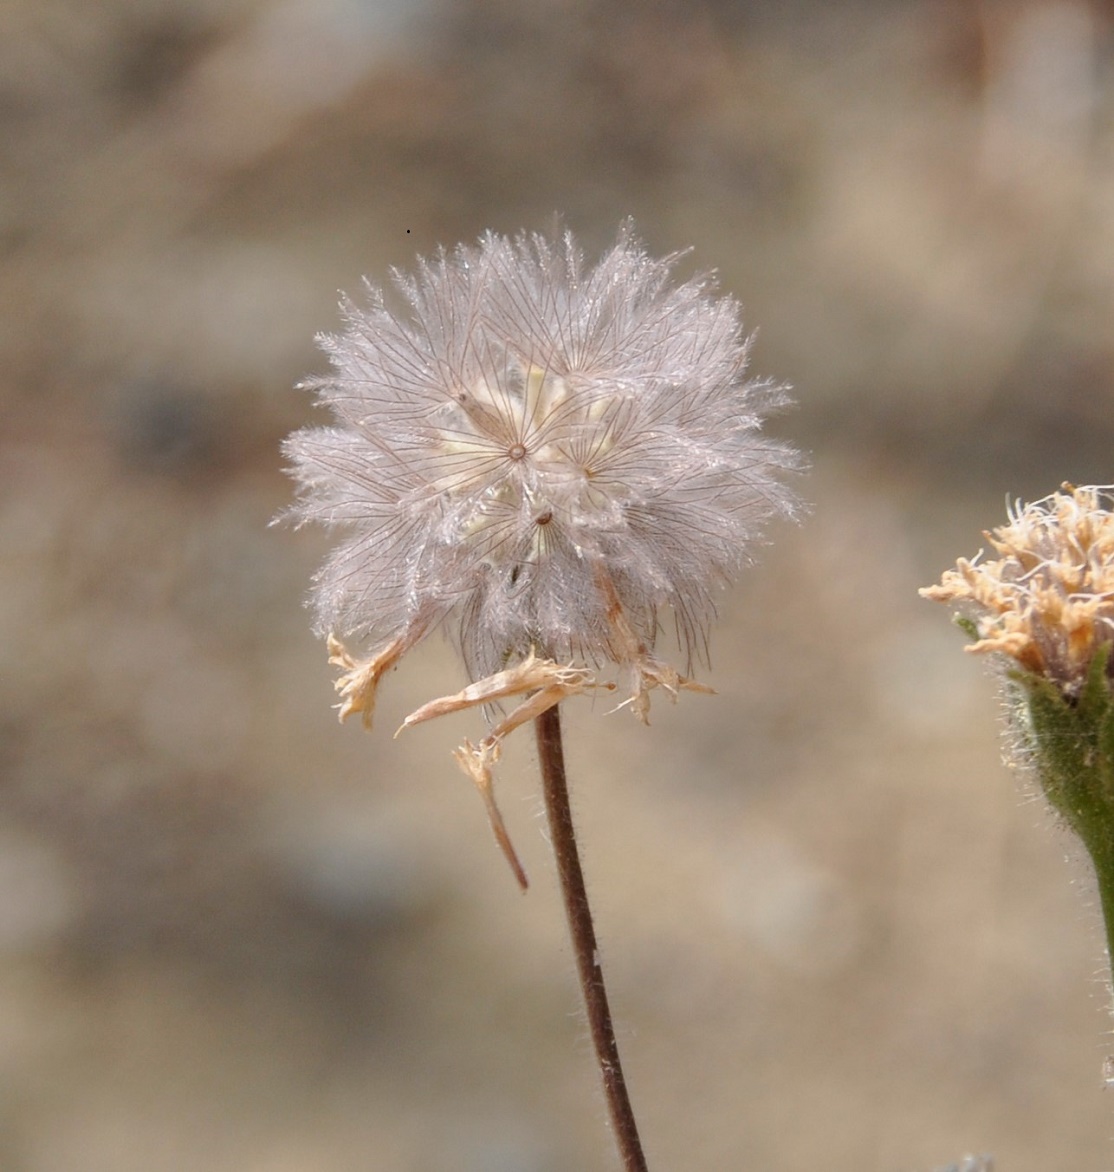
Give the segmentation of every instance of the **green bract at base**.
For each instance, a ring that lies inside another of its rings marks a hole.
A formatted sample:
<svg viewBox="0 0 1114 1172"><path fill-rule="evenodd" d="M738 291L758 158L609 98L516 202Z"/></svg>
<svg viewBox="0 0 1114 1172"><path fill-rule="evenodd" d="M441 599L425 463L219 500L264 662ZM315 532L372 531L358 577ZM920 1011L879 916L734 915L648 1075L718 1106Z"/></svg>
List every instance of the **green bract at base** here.
<svg viewBox="0 0 1114 1172"><path fill-rule="evenodd" d="M1024 747L1049 802L1081 839L1094 864L1103 911L1109 956L1114 964L1114 697L1108 672L1111 644L1100 646L1093 659L1084 685L1077 696L1067 695L1050 679L1025 672L1010 672L1010 679L1017 689Z"/></svg>

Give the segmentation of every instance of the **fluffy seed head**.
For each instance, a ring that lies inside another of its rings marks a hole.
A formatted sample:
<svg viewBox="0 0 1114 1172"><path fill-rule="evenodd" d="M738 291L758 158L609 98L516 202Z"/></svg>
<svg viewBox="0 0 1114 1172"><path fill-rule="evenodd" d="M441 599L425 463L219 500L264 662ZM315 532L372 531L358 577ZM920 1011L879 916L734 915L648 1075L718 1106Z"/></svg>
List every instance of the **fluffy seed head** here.
<svg viewBox="0 0 1114 1172"><path fill-rule="evenodd" d="M477 244L419 262L415 276L393 273L394 300L369 284L366 305L343 301L344 331L320 338L334 371L309 384L335 416L335 426L297 431L285 444L301 494L293 517L343 528L344 539L318 574L313 598L320 629L404 649L440 623L455 632L474 678L498 671L536 651L556 662L629 665L652 648L661 608L671 608L687 653L701 650L719 588L747 561L761 526L773 516L794 513L795 499L778 478L800 463L792 449L759 433L763 415L786 400L784 387L745 378L748 342L734 300L712 296L706 279L671 283L672 258L651 259L626 227L598 264L588 268L571 237L485 235Z"/></svg>
<svg viewBox="0 0 1114 1172"><path fill-rule="evenodd" d="M1063 490L1024 507L1019 503L1010 510L1009 523L984 535L1000 557L994 560L959 559L956 569L945 573L940 585L920 590L928 599L956 603L970 613L978 639L967 650L978 653L999 652L1013 659L1026 671L1052 680L1066 697L1078 695L1097 651L1114 642L1114 488L1064 484Z"/></svg>

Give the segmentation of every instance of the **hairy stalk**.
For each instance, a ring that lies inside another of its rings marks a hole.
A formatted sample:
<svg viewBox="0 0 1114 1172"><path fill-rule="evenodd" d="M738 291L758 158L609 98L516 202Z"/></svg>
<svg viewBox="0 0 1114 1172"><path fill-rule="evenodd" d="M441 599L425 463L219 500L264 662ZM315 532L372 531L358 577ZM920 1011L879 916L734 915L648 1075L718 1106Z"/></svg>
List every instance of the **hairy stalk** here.
<svg viewBox="0 0 1114 1172"><path fill-rule="evenodd" d="M575 954L578 974L616 1141L626 1172L646 1172L647 1167L621 1066L597 945L593 922L577 846L565 771L559 711L555 705L535 719L535 723L547 816L560 879L561 889Z"/></svg>
<svg viewBox="0 0 1114 1172"><path fill-rule="evenodd" d="M1108 956L1108 961L1114 969L1114 860L1107 851L1101 857L1096 853L1091 853L1095 867L1105 930Z"/></svg>
<svg viewBox="0 0 1114 1172"><path fill-rule="evenodd" d="M1031 673L1014 673L1013 683L1021 688L1026 746L1047 798L1082 841L1093 862L1101 900L1110 963L1114 967L1114 694L1108 673L1112 645L1104 644L1095 651L1083 684L1076 695L1065 695L1057 683Z"/></svg>

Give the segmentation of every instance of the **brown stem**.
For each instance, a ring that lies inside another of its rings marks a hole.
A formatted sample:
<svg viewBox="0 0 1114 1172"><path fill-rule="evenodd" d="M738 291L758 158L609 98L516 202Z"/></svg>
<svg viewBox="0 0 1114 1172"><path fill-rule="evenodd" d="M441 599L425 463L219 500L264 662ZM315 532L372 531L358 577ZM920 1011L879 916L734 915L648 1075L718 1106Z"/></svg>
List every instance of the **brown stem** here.
<svg viewBox="0 0 1114 1172"><path fill-rule="evenodd" d="M578 852L567 786L558 706L554 706L536 718L535 723L547 815L576 962L591 1033L616 1141L626 1172L646 1172L647 1167L622 1070L598 952L592 917Z"/></svg>

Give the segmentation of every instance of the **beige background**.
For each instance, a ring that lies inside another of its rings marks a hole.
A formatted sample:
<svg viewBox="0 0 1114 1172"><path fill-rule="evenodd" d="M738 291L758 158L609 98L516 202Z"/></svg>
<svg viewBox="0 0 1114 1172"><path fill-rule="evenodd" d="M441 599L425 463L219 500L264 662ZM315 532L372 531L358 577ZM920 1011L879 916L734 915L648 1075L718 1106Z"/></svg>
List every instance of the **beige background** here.
<svg viewBox="0 0 1114 1172"><path fill-rule="evenodd" d="M325 538L265 527L289 497L277 443L315 415L293 382L322 366L311 339L336 324L335 294L439 244L548 223L557 211L594 251L632 214L654 252L693 246L685 271L713 267L759 328L754 370L794 382L800 407L773 427L814 454L806 524L784 529L724 605L707 677L719 694L658 706L651 729L583 701L566 712L576 805L630 1081L653 1169L926 1172L971 1151L995 1153L1004 1172L1110 1169L1114 1120L1101 1062L1114 1048L1098 919L1085 866L1028 788L1001 765L995 686L939 609L914 594L1003 517L1006 496L1041 497L1063 481L1114 481L1114 64L1110 6L1085 2L727 3L473 0L5 0L0 28L0 1168L14 1172L596 1172L614 1167L548 859L529 739L509 751L500 778L504 809L535 886L520 896L448 751L477 727L463 717L389 738L406 711L464 681L449 649L434 640L388 680L375 733L335 725L330 673L300 605Z"/></svg>

